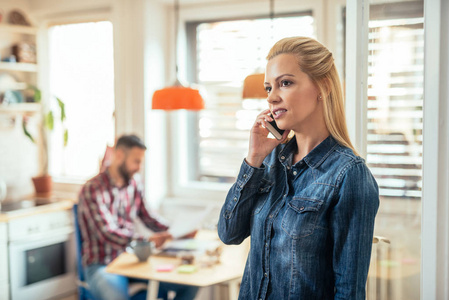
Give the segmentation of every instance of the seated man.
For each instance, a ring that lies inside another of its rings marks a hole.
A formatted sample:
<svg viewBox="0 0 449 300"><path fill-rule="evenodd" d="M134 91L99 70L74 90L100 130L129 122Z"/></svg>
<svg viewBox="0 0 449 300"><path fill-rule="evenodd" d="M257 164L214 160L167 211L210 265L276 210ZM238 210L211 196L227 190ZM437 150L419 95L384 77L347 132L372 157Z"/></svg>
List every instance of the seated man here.
<svg viewBox="0 0 449 300"><path fill-rule="evenodd" d="M122 253L133 239L146 239L136 234L133 220L139 217L148 228L155 232L149 239L155 243L157 248L172 236L167 231L168 227L149 213L145 206L142 183L132 176L139 171L143 160L146 147L136 135L124 135L117 140L111 163L106 170L88 181L83 187L79 195L78 217L82 240L82 258L85 269L85 278L94 297L98 300L128 299L128 278L105 272L106 265ZM161 283L158 293L158 298L167 299L167 291L176 291L176 300L184 300L194 299L197 292L196 287L178 285L165 283Z"/></svg>

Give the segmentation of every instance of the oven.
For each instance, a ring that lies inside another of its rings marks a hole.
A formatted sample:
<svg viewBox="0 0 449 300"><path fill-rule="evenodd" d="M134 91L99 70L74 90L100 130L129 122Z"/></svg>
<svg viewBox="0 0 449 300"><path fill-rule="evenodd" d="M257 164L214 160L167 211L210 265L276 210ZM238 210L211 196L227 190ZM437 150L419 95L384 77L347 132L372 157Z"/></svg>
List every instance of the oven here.
<svg viewBox="0 0 449 300"><path fill-rule="evenodd" d="M30 299L34 300L56 298L76 292L76 259L73 224L71 211L64 210L38 214L11 220L8 225L9 246L10 294L12 300Z"/></svg>

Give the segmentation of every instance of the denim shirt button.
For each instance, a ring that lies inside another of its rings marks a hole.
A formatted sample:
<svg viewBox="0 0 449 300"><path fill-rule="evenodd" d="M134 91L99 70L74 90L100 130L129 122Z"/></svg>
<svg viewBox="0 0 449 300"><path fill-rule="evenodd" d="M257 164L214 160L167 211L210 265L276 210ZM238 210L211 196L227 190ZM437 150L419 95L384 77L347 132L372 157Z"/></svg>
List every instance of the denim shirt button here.
<svg viewBox="0 0 449 300"><path fill-rule="evenodd" d="M273 218L273 215L271 214L270 213L269 218Z"/></svg>
<svg viewBox="0 0 449 300"><path fill-rule="evenodd" d="M268 277L268 273L264 273L264 276L267 277Z"/></svg>
<svg viewBox="0 0 449 300"><path fill-rule="evenodd" d="M301 207L300 210L301 211L305 209L304 207Z"/></svg>
<svg viewBox="0 0 449 300"><path fill-rule="evenodd" d="M268 248L268 243L265 243L265 247Z"/></svg>
<svg viewBox="0 0 449 300"><path fill-rule="evenodd" d="M297 176L295 175L297 175L297 171L293 171L293 175Z"/></svg>
<svg viewBox="0 0 449 300"><path fill-rule="evenodd" d="M236 202L238 200L237 197L234 197L233 201L234 200Z"/></svg>
<svg viewBox="0 0 449 300"><path fill-rule="evenodd" d="M247 178L247 174L245 174L244 173L243 178Z"/></svg>
<svg viewBox="0 0 449 300"><path fill-rule="evenodd" d="M281 156L281 160L285 160L285 156Z"/></svg>

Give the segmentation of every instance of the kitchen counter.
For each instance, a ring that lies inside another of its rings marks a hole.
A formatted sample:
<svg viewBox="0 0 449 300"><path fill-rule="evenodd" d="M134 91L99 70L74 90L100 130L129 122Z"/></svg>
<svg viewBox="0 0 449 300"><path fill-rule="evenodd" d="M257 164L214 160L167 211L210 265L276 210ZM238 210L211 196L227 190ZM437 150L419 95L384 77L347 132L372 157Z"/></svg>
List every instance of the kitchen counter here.
<svg viewBox="0 0 449 300"><path fill-rule="evenodd" d="M33 200L25 200L28 204L32 201L36 203L30 205L26 205L22 208L17 209L5 212L0 212L0 222L8 222L14 219L26 217L39 214L71 209L75 201L67 199L53 200L33 199Z"/></svg>

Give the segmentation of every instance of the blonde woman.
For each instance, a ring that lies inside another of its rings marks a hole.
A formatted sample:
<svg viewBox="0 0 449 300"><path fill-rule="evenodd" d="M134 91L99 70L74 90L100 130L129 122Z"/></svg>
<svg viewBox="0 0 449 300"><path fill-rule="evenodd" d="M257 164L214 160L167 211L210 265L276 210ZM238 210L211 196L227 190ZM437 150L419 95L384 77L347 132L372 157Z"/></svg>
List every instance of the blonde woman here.
<svg viewBox="0 0 449 300"><path fill-rule="evenodd" d="M265 81L269 109L259 114L251 130L249 152L242 164L237 180L230 190L221 211L218 227L219 236L225 244L239 244L250 235L251 245L238 299L299 299L303 300L324 299L365 299L365 288L370 259L375 215L379 205L378 185L362 159L358 156L349 138L345 120L342 90L332 55L324 46L315 40L303 37L294 37L279 40L268 53ZM268 138L267 123L274 120L285 131L280 140Z"/></svg>

